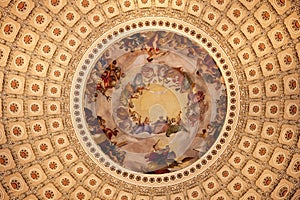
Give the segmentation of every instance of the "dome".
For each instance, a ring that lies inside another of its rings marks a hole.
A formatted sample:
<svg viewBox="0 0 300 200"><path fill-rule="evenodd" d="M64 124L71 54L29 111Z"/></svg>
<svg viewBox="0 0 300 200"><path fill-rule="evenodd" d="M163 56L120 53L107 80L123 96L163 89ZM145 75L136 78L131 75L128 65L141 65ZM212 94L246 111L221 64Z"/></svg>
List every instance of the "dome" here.
<svg viewBox="0 0 300 200"><path fill-rule="evenodd" d="M67 199L155 200L238 199L299 199L300 151L299 127L300 121L299 79L300 69L300 2L289 0L201 0L45 0L41 1L27 0L8 1L4 0L0 2L0 164L0 199L42 199L46 200Z"/></svg>

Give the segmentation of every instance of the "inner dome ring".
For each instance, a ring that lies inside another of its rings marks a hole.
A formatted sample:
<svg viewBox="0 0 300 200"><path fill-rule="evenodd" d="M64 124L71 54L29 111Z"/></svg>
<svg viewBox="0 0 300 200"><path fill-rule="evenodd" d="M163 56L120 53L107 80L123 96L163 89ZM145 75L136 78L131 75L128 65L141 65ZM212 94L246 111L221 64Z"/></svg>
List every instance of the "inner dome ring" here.
<svg viewBox="0 0 300 200"><path fill-rule="evenodd" d="M224 142L222 142L221 151L218 143L221 138L219 137L215 143L207 153L200 159L196 162L191 165L190 168L196 168L200 171L204 170L208 165L205 163L210 163L210 161L209 160L215 160L209 157L208 161L205 157L205 155L209 155L213 149L218 148L218 153L223 151ZM98 156L100 155L96 153L95 153L95 149L98 148L96 144L91 142L81 142L90 147L87 148L93 151L94 151L93 155L91 156L95 158L96 163L101 163L106 166L105 168L107 169L107 164L109 166L114 165L113 163L109 164L109 159L107 160L105 155ZM107 46L111 45L109 40L105 39L98 39L98 41L105 41L99 43L95 42L94 49L97 47L101 46L101 49L107 48ZM82 130L78 132L81 138L82 137L84 140L89 141L93 139L89 136L91 135L83 134L85 132L89 132L87 128L83 126L83 130ZM204 38L216 48L219 50L219 48L216 44L213 39L206 35L203 31L199 30L200 33L201 31L202 39ZM224 57L225 63L227 67L227 69L220 68L222 74L224 75L226 70L231 70L230 67L230 63L228 59L226 57L224 53L222 53L222 55L221 59L223 59L223 55ZM171 29L168 27L151 27L151 29L167 30ZM219 63L220 57L216 58L216 55L213 55L214 60L216 60L218 65L225 65L223 60L222 62L223 64ZM229 86L228 79L225 79L225 80L227 95L229 90L233 90L234 89L229 89ZM225 123L220 133L223 133L225 129L229 130L229 126L224 126L227 124ZM83 69L86 64L83 63L87 63L87 59L82 59L82 67ZM234 76L230 76L233 80L232 79L231 84L235 82L236 84L236 77ZM116 168L121 169L121 171L128 171L120 166L116 166ZM177 29L171 30L171 31L176 33L177 32L181 32L180 34L182 34L182 32ZM189 26L191 25L186 24L184 25L188 27L191 29L197 29L194 27ZM208 48L202 44L204 48L208 50L209 53L211 53L211 49ZM233 136L227 133L226 132L226 137L229 138ZM204 163L201 168L200 166L199 168L199 163ZM148 29L150 28L144 28L146 29L142 29L143 32ZM133 33L137 31L135 31L128 31L132 34ZM239 95L235 95L235 101L238 96ZM95 64L95 60L88 63L91 65L90 63L94 62ZM227 111L226 118L228 118L228 113ZM107 37L109 38L109 33L107 33ZM134 172L130 171L132 174L136 174ZM196 40L194 35L194 38L191 40ZM78 94L74 90L74 94ZM130 22L130 24L133 24L134 22ZM84 74L86 81L86 74ZM230 104L227 100L227 104L229 104L230 106ZM172 172L171 174L168 174L168 176L171 176ZM135 23L137 24L138 22L137 20ZM221 48L219 52L222 52ZM234 90L238 91L237 90L236 87ZM82 90L82 88L80 92L84 92ZM227 142L230 139L226 139ZM93 49L91 46L91 50ZM235 125L234 121L233 125ZM145 175L143 176L147 176L149 175ZM129 35L129 32L128 34L125 35ZM76 69L79 71L81 70ZM124 35L121 36L124 37ZM236 94L238 94L237 91ZM227 108L228 110L228 105ZM232 117L235 118L237 117ZM97 158L94 157L99 157ZM232 126L232 122L231 125Z"/></svg>

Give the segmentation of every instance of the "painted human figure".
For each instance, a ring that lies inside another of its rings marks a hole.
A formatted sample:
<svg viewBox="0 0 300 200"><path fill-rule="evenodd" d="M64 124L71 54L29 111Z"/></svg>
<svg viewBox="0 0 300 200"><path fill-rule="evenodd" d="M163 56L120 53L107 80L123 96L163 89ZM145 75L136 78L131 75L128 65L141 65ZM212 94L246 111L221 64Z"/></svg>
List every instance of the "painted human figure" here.
<svg viewBox="0 0 300 200"><path fill-rule="evenodd" d="M166 168L172 163L175 161L176 156L175 152L170 149L169 145L168 144L165 148L154 151L146 155L145 156L145 157L149 163L148 165L149 169L149 171L158 172L157 170L164 168Z"/></svg>
<svg viewBox="0 0 300 200"><path fill-rule="evenodd" d="M177 68L172 68L168 69L165 73L164 78L166 84L169 84L169 87L176 87L175 91L176 90L181 91L179 92L183 93L192 88L196 85L195 84L190 77L187 72L185 72L183 67L179 67Z"/></svg>
<svg viewBox="0 0 300 200"><path fill-rule="evenodd" d="M181 114L182 112L180 111L176 118L172 118L168 120L168 128L166 132L166 136L169 137L171 136L169 135L176 133L184 128L181 124Z"/></svg>
<svg viewBox="0 0 300 200"><path fill-rule="evenodd" d="M109 140L113 139L112 138L112 136L117 136L119 132L116 128L112 129L111 129L107 127L106 126L106 122L101 116L97 116L98 121L100 128Z"/></svg>
<svg viewBox="0 0 300 200"><path fill-rule="evenodd" d="M117 61L115 59L113 62L109 64L109 67L105 69L105 71L101 74L100 78L101 78L98 83L96 89L97 87L97 91L98 91L109 100L110 100L111 97L107 95L106 96L106 91L109 89L116 87L117 84L120 79L125 76L125 74L121 72L121 68L116 66L117 65Z"/></svg>
<svg viewBox="0 0 300 200"><path fill-rule="evenodd" d="M152 134L152 128L150 124L150 120L147 116L144 120L144 122L141 122L141 116L139 116L138 121L138 122L134 128L134 134L138 134L146 132L150 134Z"/></svg>

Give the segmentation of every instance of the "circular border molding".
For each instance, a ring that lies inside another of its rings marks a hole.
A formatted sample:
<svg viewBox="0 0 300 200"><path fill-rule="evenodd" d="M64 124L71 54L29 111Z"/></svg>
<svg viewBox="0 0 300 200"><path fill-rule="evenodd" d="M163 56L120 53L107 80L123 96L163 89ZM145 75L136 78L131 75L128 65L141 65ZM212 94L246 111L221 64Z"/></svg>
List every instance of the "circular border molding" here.
<svg viewBox="0 0 300 200"><path fill-rule="evenodd" d="M155 183L160 183L159 186L177 184L188 180L198 175L203 172L217 160L229 144L234 134L237 125L240 108L240 95L237 77L231 62L223 50L214 39L202 30L190 24L173 18L147 17L128 21L118 25L107 31L96 40L86 52L81 59L74 75L70 97L70 107L72 122L77 136L81 144L91 159L106 172L112 175L116 178L126 182L143 186L149 186L153 187ZM90 71L102 53L111 45L116 41L129 35L146 30L165 30L177 33L185 36L201 45L212 57L221 71L226 86L227 98L227 111L225 120L220 134L213 146L197 161L191 165L178 171L170 173L157 175L151 175L134 172L117 165L108 158L101 150L94 141L89 133L84 117L83 104L84 85L89 75Z"/></svg>

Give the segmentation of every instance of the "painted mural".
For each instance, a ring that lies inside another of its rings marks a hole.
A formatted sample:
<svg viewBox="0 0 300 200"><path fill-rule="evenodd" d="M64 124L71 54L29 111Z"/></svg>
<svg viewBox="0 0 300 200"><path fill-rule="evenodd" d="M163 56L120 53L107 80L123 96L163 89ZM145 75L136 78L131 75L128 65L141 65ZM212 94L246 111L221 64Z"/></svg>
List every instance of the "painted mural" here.
<svg viewBox="0 0 300 200"><path fill-rule="evenodd" d="M84 103L86 120L90 133L101 150L115 163L125 168L136 172L154 174L168 173L182 169L196 161L208 151L218 137L224 122L227 107L225 86L218 67L210 55L197 43L179 34L165 31L145 31L128 36L116 42L105 50L92 70L86 83Z"/></svg>

